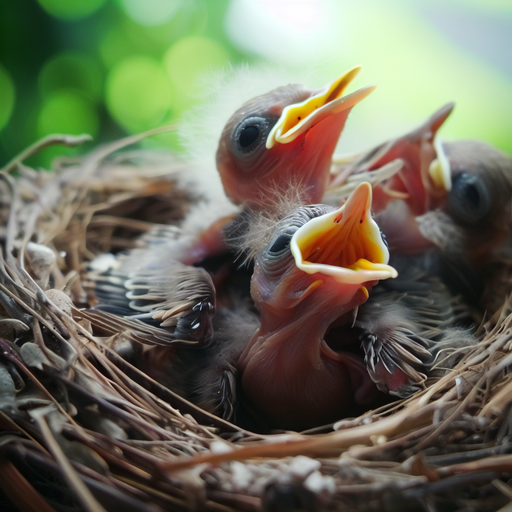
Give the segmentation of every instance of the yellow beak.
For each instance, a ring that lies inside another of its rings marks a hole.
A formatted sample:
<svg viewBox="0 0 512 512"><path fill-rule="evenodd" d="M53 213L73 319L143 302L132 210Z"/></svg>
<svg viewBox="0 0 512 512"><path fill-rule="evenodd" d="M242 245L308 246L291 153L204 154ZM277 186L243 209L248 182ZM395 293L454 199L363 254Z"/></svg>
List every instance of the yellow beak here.
<svg viewBox="0 0 512 512"><path fill-rule="evenodd" d="M389 261L389 252L382 238L379 227L371 217L372 188L368 182L362 182L351 194L344 205L334 211L311 220L294 233L290 245L297 267L309 274L320 273L334 277L340 283L356 284L397 277L397 271L386 263Z"/></svg>
<svg viewBox="0 0 512 512"><path fill-rule="evenodd" d="M360 89L346 96L342 96L344 91L361 70L361 66L356 66L321 89L309 98L300 103L290 105L284 108L281 116L269 134L266 143L267 150L272 148L276 142L284 144L291 142L321 120L330 115L349 109L364 99L374 90L376 86L368 86Z"/></svg>
<svg viewBox="0 0 512 512"><path fill-rule="evenodd" d="M441 142L437 136L434 139L434 147L436 152L437 158L432 161L429 167L429 175L436 186L450 192L452 184L451 179L451 169L450 164L446 156Z"/></svg>

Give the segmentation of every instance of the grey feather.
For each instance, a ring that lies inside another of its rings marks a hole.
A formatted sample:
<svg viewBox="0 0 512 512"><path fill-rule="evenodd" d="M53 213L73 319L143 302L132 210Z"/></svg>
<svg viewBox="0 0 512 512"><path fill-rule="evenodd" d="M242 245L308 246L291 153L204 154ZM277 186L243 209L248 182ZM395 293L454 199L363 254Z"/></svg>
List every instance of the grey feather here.
<svg viewBox="0 0 512 512"><path fill-rule="evenodd" d="M93 261L87 276L89 286L97 302L95 309L110 313L109 324L114 324L114 315L125 317L125 322L118 322L125 330L132 321L134 332L143 330L145 324L164 329L165 334L161 333L157 336L157 340L180 341L206 343L212 338L212 318L215 312L215 288L210 275L204 269L185 265L173 259L172 243L160 239L158 244L153 241L149 247L142 249L135 249L110 258L104 266L105 259Z"/></svg>
<svg viewBox="0 0 512 512"><path fill-rule="evenodd" d="M446 352L445 366L453 366L458 358L457 344L463 339L462 346L475 345L476 336L469 330L455 329L459 325L471 325L470 311L459 296L453 294L439 277L430 274L423 268L421 259L404 258L392 263L399 269L399 277L395 280L383 282L374 288L371 296L365 304L360 306L355 324L356 328L361 329L361 340L369 373L380 390L401 397L407 397L419 389L423 388L428 377L435 374L439 377L439 361ZM389 383L398 369L407 377L408 382L399 386L395 389L389 389ZM379 363L385 371L379 370Z"/></svg>

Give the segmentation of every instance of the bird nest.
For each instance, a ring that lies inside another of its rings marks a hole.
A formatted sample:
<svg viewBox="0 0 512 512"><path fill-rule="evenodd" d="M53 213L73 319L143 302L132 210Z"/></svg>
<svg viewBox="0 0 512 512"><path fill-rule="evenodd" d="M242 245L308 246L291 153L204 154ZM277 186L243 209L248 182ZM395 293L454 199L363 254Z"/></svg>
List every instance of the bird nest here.
<svg viewBox="0 0 512 512"><path fill-rule="evenodd" d="M82 281L87 263L99 252L134 248L138 237L156 224L171 224L184 217L194 197L177 186L173 178L182 165L176 158L151 153L115 152L141 138L135 136L96 150L82 159L55 161L53 172L35 172L21 162L35 147L6 167L1 175L1 206L4 248L0 271L0 301L3 310L0 322L0 481L2 510L50 511L55 510L211 510L365 510L499 510L512 499L512 459L511 428L512 380L508 369L512 361L512 308L508 301L480 328L481 342L469 351L452 371L412 397L350 419L343 419L329 428L307 433L285 432L268 435L253 434L200 409L149 377L120 356L125 333L104 337L80 312L88 304ZM76 139L65 137L43 141L42 145L53 143L75 144Z"/></svg>

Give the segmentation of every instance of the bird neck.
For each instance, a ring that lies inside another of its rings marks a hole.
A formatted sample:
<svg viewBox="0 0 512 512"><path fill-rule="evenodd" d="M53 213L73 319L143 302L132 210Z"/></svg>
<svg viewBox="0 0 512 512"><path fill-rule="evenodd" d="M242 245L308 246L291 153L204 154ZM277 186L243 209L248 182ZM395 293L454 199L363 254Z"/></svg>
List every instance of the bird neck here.
<svg viewBox="0 0 512 512"><path fill-rule="evenodd" d="M352 404L358 401L357 393L362 388L364 397L372 395L373 386L361 357L348 353L336 352L329 348L323 338L327 327L323 325L316 327L308 315L287 323L283 322L281 327L269 332L264 330L263 325L257 330L240 359L237 366L241 374L241 382L245 394L257 410L270 419L275 428L302 429L333 421L341 417Z"/></svg>
<svg viewBox="0 0 512 512"><path fill-rule="evenodd" d="M290 318L279 317L264 310L261 313L261 325L255 333L239 361L239 366L243 370L251 359L259 354L272 353L272 357L280 357L284 355L288 359L287 363L291 365L304 366L305 362L313 367L318 367L320 363L320 346L323 340L327 326L319 323L313 325L308 317Z"/></svg>
<svg viewBox="0 0 512 512"><path fill-rule="evenodd" d="M260 314L260 326L244 351L239 361L239 366L242 371L252 357L259 353L271 353L275 355L282 352L290 364L294 363L303 367L306 361L313 368L317 369L321 364L321 360L324 356L326 344L323 339L330 325L341 318L348 319L352 310L365 302L368 296L361 285L345 285L341 287L333 282L323 282L319 290L316 286L311 286L296 300L283 299L279 300L274 297L264 300L258 292L258 288L254 287L251 292L257 303Z"/></svg>

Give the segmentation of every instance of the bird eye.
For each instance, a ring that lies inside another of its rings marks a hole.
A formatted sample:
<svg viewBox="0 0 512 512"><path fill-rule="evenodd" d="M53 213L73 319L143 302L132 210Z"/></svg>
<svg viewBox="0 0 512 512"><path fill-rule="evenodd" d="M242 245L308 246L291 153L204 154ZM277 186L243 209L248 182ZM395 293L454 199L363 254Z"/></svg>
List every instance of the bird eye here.
<svg viewBox="0 0 512 512"><path fill-rule="evenodd" d="M454 177L449 198L449 206L452 214L461 222L467 224L476 223L483 219L489 212L491 208L491 200L489 192L483 181L476 175L464 172Z"/></svg>
<svg viewBox="0 0 512 512"><path fill-rule="evenodd" d="M242 148L246 148L256 141L260 135L260 131L258 126L248 125L241 130L239 137L239 143Z"/></svg>
<svg viewBox="0 0 512 512"><path fill-rule="evenodd" d="M298 228L296 227L290 227L283 233L279 235L273 243L268 252L275 254L280 253L289 248L291 239L293 235Z"/></svg>
<svg viewBox="0 0 512 512"><path fill-rule="evenodd" d="M281 234L275 241L269 250L269 252L276 253L282 252L284 250L289 246L291 238L291 236L285 234Z"/></svg>
<svg viewBox="0 0 512 512"><path fill-rule="evenodd" d="M269 123L267 119L260 117L253 116L245 119L239 124L235 132L234 137L239 151L244 154L252 153L255 149L259 147L267 134L269 129Z"/></svg>

